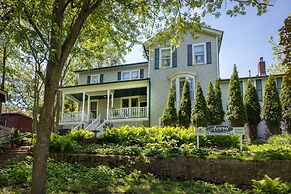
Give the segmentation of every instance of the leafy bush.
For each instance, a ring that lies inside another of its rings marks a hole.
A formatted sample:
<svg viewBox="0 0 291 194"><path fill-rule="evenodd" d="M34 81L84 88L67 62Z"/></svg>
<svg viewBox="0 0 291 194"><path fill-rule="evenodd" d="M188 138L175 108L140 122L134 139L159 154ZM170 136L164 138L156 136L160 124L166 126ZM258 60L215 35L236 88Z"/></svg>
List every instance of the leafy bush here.
<svg viewBox="0 0 291 194"><path fill-rule="evenodd" d="M71 132L66 136L70 136L70 137L72 140L77 142L78 143L83 143L85 139L93 138L94 133L87 130L76 130Z"/></svg>
<svg viewBox="0 0 291 194"><path fill-rule="evenodd" d="M50 152L62 153L67 152L72 152L74 149L75 144L76 146L76 141L72 140L72 139L69 135L63 136L62 136L55 134L52 133L50 137L50 141L49 148Z"/></svg>
<svg viewBox="0 0 291 194"><path fill-rule="evenodd" d="M280 178L271 179L269 176L265 175L263 179L259 181L253 180L254 192L256 194L274 194L272 193L281 194L287 194L291 193L291 184L283 183L282 182L280 179Z"/></svg>

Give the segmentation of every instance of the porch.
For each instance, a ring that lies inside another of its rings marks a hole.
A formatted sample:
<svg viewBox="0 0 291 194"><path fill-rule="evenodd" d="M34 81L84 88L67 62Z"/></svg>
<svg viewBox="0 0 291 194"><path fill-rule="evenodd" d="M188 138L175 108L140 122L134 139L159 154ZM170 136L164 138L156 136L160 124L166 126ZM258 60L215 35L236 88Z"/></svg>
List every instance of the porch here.
<svg viewBox="0 0 291 194"><path fill-rule="evenodd" d="M120 82L113 84L97 84L93 85L88 85L73 87L61 88L62 96L62 113L60 125L67 126L71 126L72 129L77 127L84 128L95 128L105 121L108 122L115 122L148 121L149 112L148 105L149 97L148 93L149 89L149 85L148 80L138 80L124 83ZM70 111L66 110L65 105L65 99L69 99L77 105L74 111Z"/></svg>

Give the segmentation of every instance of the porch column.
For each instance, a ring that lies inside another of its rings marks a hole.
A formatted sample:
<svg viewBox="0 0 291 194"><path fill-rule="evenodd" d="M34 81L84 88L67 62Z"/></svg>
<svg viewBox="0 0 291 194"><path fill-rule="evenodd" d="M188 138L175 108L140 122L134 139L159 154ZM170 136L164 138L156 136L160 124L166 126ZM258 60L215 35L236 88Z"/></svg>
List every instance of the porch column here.
<svg viewBox="0 0 291 194"><path fill-rule="evenodd" d="M82 104L82 113L81 122L85 121L84 120L84 115L85 101L85 92L83 92L83 97L82 101L83 99Z"/></svg>
<svg viewBox="0 0 291 194"><path fill-rule="evenodd" d="M149 118L149 108L150 94L149 96L150 93L149 88L150 90L149 86L149 82L147 85L147 118Z"/></svg>
<svg viewBox="0 0 291 194"><path fill-rule="evenodd" d="M111 108L115 107L113 106L114 104L114 90L111 94Z"/></svg>
<svg viewBox="0 0 291 194"><path fill-rule="evenodd" d="M64 117L63 119L64 115L64 110L65 96L63 92L62 93L62 109L61 122L63 122L63 121Z"/></svg>
<svg viewBox="0 0 291 194"><path fill-rule="evenodd" d="M110 101L110 90L107 90L107 117L106 117L108 121L109 119L109 113L110 103L109 105Z"/></svg>
<svg viewBox="0 0 291 194"><path fill-rule="evenodd" d="M90 103L90 95L87 95L88 97L87 109L88 119L90 119L90 108L91 104Z"/></svg>

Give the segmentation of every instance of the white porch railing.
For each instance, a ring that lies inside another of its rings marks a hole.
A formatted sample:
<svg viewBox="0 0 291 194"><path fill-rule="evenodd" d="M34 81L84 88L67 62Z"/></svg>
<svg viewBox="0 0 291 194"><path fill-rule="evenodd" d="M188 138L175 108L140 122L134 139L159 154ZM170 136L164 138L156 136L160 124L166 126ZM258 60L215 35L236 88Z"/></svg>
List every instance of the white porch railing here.
<svg viewBox="0 0 291 194"><path fill-rule="evenodd" d="M83 122L88 122L88 116L86 112L81 111L79 112L73 112L63 113L62 122L63 123L77 122L81 122L82 120L82 114L83 116Z"/></svg>
<svg viewBox="0 0 291 194"><path fill-rule="evenodd" d="M91 122L92 123L88 125L85 129L90 131L95 130L96 130L98 126L99 126L101 121L100 116L100 114L96 119Z"/></svg>
<svg viewBox="0 0 291 194"><path fill-rule="evenodd" d="M147 116L147 107L132 107L130 108L125 108L109 109L109 119L118 119L135 118L146 118Z"/></svg>

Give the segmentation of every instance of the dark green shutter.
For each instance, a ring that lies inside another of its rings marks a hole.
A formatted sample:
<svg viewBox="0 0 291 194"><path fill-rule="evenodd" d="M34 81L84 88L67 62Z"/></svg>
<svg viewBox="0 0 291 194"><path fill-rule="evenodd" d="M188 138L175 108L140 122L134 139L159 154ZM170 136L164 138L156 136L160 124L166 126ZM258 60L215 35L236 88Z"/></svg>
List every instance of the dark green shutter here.
<svg viewBox="0 0 291 194"><path fill-rule="evenodd" d="M154 66L155 64L155 69L159 69L159 48L156 48L155 51L155 59L154 59L155 61Z"/></svg>
<svg viewBox="0 0 291 194"><path fill-rule="evenodd" d="M100 74L100 83L103 83L104 74Z"/></svg>
<svg viewBox="0 0 291 194"><path fill-rule="evenodd" d="M212 60L211 51L211 42L207 42L206 45L207 60L207 64L211 64L212 62L211 58Z"/></svg>
<svg viewBox="0 0 291 194"><path fill-rule="evenodd" d="M117 79L120 80L121 80L121 72L118 72Z"/></svg>
<svg viewBox="0 0 291 194"><path fill-rule="evenodd" d="M193 64L193 56L192 49L192 45L187 45L187 64L188 66L192 66Z"/></svg>
<svg viewBox="0 0 291 194"><path fill-rule="evenodd" d="M173 62L172 67L175 68L177 67L177 50L176 48L172 54L172 64Z"/></svg>
<svg viewBox="0 0 291 194"><path fill-rule="evenodd" d="M140 69L140 78L144 78L144 69Z"/></svg>
<svg viewBox="0 0 291 194"><path fill-rule="evenodd" d="M87 84L90 84L91 80L91 76L87 76Z"/></svg>

